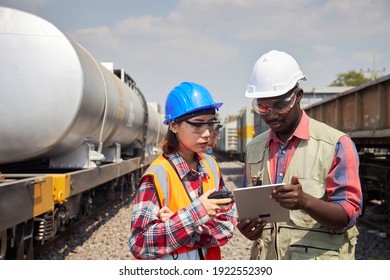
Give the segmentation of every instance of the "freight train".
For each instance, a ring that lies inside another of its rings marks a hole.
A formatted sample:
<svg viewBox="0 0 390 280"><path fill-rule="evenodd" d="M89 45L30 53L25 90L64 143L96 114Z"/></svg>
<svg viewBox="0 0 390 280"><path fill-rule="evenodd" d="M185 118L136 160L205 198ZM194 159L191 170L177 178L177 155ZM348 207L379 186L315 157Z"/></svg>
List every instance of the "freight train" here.
<svg viewBox="0 0 390 280"><path fill-rule="evenodd" d="M359 153L360 159L360 176L365 204L375 201L378 205L378 213L387 214L390 220L390 116L390 75L386 75L378 79L368 82L344 92L335 95L327 99L307 107L305 111L312 117L338 129L348 134L355 143Z"/></svg>
<svg viewBox="0 0 390 280"><path fill-rule="evenodd" d="M158 156L157 144L162 141L167 129L157 106L148 103L133 79L123 69L113 69L112 65L104 65L98 61L85 49L46 20L32 14L0 6L0 95L1 99L0 140L0 259L32 259L35 248L54 238L56 234L92 211L98 201L107 201L116 193L123 194L125 189L134 189L144 170Z"/></svg>
<svg viewBox="0 0 390 280"><path fill-rule="evenodd" d="M244 161L245 157L246 147L248 143L252 140L255 135L255 114L252 106L249 105L242 108L236 118L226 123L220 127L217 133L216 147L216 151L229 157L236 160Z"/></svg>

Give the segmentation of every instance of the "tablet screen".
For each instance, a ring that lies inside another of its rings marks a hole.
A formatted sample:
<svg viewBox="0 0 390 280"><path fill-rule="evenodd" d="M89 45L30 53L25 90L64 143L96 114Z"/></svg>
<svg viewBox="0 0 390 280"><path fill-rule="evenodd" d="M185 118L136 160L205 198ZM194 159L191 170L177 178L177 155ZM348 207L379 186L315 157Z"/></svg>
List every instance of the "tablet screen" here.
<svg viewBox="0 0 390 280"><path fill-rule="evenodd" d="M248 218L251 219L259 217L270 223L289 221L289 210L283 207L273 199L269 197L273 189L279 186L285 185L285 183L280 184L274 184L258 186L236 189L233 192L235 199L237 209L239 218L242 219Z"/></svg>

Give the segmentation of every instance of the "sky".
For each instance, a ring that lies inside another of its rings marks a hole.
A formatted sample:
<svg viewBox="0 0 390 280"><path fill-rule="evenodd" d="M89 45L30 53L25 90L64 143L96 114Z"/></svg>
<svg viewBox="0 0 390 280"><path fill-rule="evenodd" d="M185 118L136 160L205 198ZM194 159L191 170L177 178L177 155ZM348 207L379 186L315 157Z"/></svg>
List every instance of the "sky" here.
<svg viewBox="0 0 390 280"><path fill-rule="evenodd" d="M53 24L62 32L84 47L99 62L114 62L114 68L124 69L136 82L148 102L157 102L164 109L166 96L174 87L184 81L191 81L203 85L210 91L216 102L223 102L219 115L221 120L230 115L237 115L240 109L250 104L251 100L245 97L245 90L254 64L261 55L273 49L285 51L294 57L308 80L300 84L305 89L319 88L330 85L336 79L338 74L350 71L361 71L368 79L374 72L378 76L389 75L390 69L390 1L386 0L230 0L0 0L0 6L14 8L40 16Z"/></svg>

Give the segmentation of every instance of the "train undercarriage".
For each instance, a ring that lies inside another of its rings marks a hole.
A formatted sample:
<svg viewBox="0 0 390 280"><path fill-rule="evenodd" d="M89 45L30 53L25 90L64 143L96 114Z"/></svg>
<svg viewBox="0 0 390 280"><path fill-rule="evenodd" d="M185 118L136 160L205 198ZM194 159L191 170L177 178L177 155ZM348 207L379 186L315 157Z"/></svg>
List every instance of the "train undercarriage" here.
<svg viewBox="0 0 390 280"><path fill-rule="evenodd" d="M95 168L62 173L38 175L14 174L3 175L3 179L0 183L0 213L0 259L33 259L36 251L73 225L94 214L99 209L116 200L127 200L132 198L136 191L140 178L147 167L157 155L147 157L145 164L140 164L140 158L134 158L118 163L114 163ZM51 189L50 193L46 189Z"/></svg>

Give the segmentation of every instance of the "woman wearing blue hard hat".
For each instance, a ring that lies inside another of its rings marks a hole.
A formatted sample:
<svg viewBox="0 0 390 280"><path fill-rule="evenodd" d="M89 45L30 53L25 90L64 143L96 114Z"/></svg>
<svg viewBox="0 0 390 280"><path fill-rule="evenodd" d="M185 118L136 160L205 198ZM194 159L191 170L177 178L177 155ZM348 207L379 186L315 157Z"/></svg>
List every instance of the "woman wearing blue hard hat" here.
<svg viewBox="0 0 390 280"><path fill-rule="evenodd" d="M141 259L221 259L220 246L225 245L232 236L237 220L236 208L231 197L217 199L208 197L217 190L227 190L222 178L219 167L214 158L205 153L212 133L219 122L215 118L216 111L221 107L222 103L216 103L207 89L199 84L188 82L183 82L172 90L167 96L165 108L165 122L169 127L162 153L150 166L142 177L139 190L135 199L131 222L131 233L129 241L130 250L135 257Z"/></svg>

